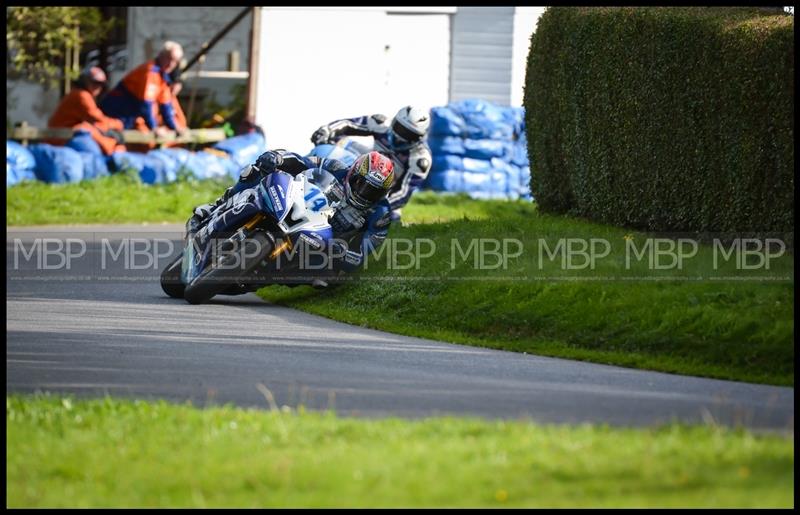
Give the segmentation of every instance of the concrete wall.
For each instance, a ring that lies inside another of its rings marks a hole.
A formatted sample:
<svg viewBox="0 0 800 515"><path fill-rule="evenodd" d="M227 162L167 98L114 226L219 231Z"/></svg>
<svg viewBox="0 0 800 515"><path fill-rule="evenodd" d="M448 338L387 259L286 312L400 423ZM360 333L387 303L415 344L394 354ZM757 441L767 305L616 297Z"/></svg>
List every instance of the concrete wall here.
<svg viewBox="0 0 800 515"><path fill-rule="evenodd" d="M7 79L7 121L12 125L26 120L30 126L45 127L49 118L55 110L60 100L58 88L46 89L37 83L16 79Z"/></svg>
<svg viewBox="0 0 800 515"><path fill-rule="evenodd" d="M243 6L229 7L149 7L130 7L128 11L128 65L130 69L155 56L165 40L173 40L183 45L186 60L199 52L203 43L211 39L243 10ZM228 68L228 52L238 51L240 55L240 70L247 70L249 57L249 36L251 25L251 16L247 15L223 38L208 53L202 70L211 71L222 71ZM191 69L198 70L199 62Z"/></svg>

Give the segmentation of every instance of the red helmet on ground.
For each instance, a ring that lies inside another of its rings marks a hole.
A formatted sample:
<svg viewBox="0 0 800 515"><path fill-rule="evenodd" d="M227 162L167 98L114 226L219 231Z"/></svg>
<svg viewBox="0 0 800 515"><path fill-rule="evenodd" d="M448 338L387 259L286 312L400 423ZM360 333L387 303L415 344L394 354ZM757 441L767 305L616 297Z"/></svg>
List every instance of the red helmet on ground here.
<svg viewBox="0 0 800 515"><path fill-rule="evenodd" d="M358 157L349 170L344 181L345 196L348 203L353 206L360 209L366 209L372 206L384 197L393 184L394 178L393 162L387 157L376 151L372 151Z"/></svg>

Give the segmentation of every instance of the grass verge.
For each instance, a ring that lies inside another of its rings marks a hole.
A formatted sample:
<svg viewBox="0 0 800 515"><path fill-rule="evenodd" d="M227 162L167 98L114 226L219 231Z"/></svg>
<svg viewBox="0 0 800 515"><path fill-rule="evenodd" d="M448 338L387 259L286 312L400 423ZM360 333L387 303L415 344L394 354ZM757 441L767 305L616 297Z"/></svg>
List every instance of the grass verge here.
<svg viewBox="0 0 800 515"><path fill-rule="evenodd" d="M357 325L437 340L676 373L780 385L794 385L794 323L793 256L787 252L771 261L769 269L739 270L731 254L726 262L711 245L698 245L695 257L681 262L681 268L653 270L646 256L639 260L626 257L629 243L642 250L649 236L578 219L540 214L533 203L476 200L419 193L403 211L404 227L392 226L383 253L373 255L360 279L319 291L306 287L290 288L273 285L258 292L266 300ZM583 269L564 267L565 247L549 258L561 239L601 239L611 242L608 255ZM471 242L507 238L520 242L509 246L507 267L487 268L500 262L491 254L482 267L475 252L462 257ZM432 254L417 260L404 250L424 240L420 255Z"/></svg>
<svg viewBox="0 0 800 515"><path fill-rule="evenodd" d="M400 247L388 245L381 259L372 258L363 280L320 292L304 287L295 288L269 287L258 293L267 300L353 324L409 335L452 342L669 372L781 385L794 385L793 256L788 253L772 261L770 270L739 271L733 259L714 265L714 249L703 245L684 267L653 272L643 260L627 264L625 244L645 242L646 235L566 217L539 214L534 203L473 200L463 196L445 196L419 192L403 210L404 227L392 227L389 241L431 241L437 250L433 256L420 260L418 270ZM203 181L151 186L141 184L138 179L124 174L68 185L25 183L7 189L7 225L72 223L184 222L194 206L214 199L229 185L225 182ZM608 256L599 260L594 270L564 270L564 248L547 260L560 238L601 238L615 243ZM507 261L506 268L482 269L471 257L461 257L473 239L511 238L523 244L522 254Z"/></svg>
<svg viewBox="0 0 800 515"><path fill-rule="evenodd" d="M143 184L135 174L122 173L93 180L70 184L48 184L37 181L26 181L7 189L7 225L23 226L45 224L132 223L186 222L195 206L215 200L231 184L231 180L184 180L168 184L156 185Z"/></svg>
<svg viewBox="0 0 800 515"><path fill-rule="evenodd" d="M706 426L671 425L652 429L613 429L608 427L539 425L526 421L487 421L476 419L438 418L410 421L395 419L372 420L339 418L333 413L244 410L227 406L198 409L190 406L113 399L79 400L71 397L7 395L7 507L423 507L793 507L793 438Z"/></svg>

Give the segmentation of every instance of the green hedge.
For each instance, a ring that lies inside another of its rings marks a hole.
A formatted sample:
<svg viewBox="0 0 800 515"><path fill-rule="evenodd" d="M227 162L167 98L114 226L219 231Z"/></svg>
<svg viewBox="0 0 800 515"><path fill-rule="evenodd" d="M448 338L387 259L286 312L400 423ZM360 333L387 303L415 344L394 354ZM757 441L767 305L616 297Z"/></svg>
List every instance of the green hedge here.
<svg viewBox="0 0 800 515"><path fill-rule="evenodd" d="M655 231L726 231L793 232L794 202L794 73L793 16L774 14L755 8L602 8L552 7L543 14L532 39L528 58L524 101L532 174L532 191L542 211L580 216L603 222Z"/></svg>

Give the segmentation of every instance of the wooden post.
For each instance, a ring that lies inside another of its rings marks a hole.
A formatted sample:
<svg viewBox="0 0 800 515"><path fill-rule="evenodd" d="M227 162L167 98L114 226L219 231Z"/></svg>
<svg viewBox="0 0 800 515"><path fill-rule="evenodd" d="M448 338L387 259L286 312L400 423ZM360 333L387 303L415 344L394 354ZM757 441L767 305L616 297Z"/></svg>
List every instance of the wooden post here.
<svg viewBox="0 0 800 515"><path fill-rule="evenodd" d="M27 132L28 125L27 121L22 121L19 125L23 132L23 134ZM28 145L28 141L27 137L23 137L21 141L23 145L27 147Z"/></svg>
<svg viewBox="0 0 800 515"><path fill-rule="evenodd" d="M228 54L229 59L228 62L228 70L232 72L238 72L240 65L240 54L236 49Z"/></svg>
<svg viewBox="0 0 800 515"><path fill-rule="evenodd" d="M70 91L70 85L69 73L71 69L72 51L68 43L65 47L64 64L63 77L62 96L67 95Z"/></svg>
<svg viewBox="0 0 800 515"><path fill-rule="evenodd" d="M252 7L252 21L250 39L249 74L247 85L247 89L246 120L255 124L256 107L258 90L258 66L259 58L260 36L261 7Z"/></svg>
<svg viewBox="0 0 800 515"><path fill-rule="evenodd" d="M80 69L79 64L80 47L79 38L79 28L75 27L75 45L66 44L65 48L64 75L64 81L62 91L64 96L70 92L72 79L70 74L74 72L77 77Z"/></svg>
<svg viewBox="0 0 800 515"><path fill-rule="evenodd" d="M76 42L73 48L73 58L72 62L73 70L77 76L80 72L80 36L79 27L76 27L75 30Z"/></svg>
<svg viewBox="0 0 800 515"><path fill-rule="evenodd" d="M199 59L199 63L200 63L197 75L192 81L192 85L189 104L188 109L186 113L186 117L187 125L191 124L197 90L197 80L201 75L205 61L206 56L202 55Z"/></svg>

